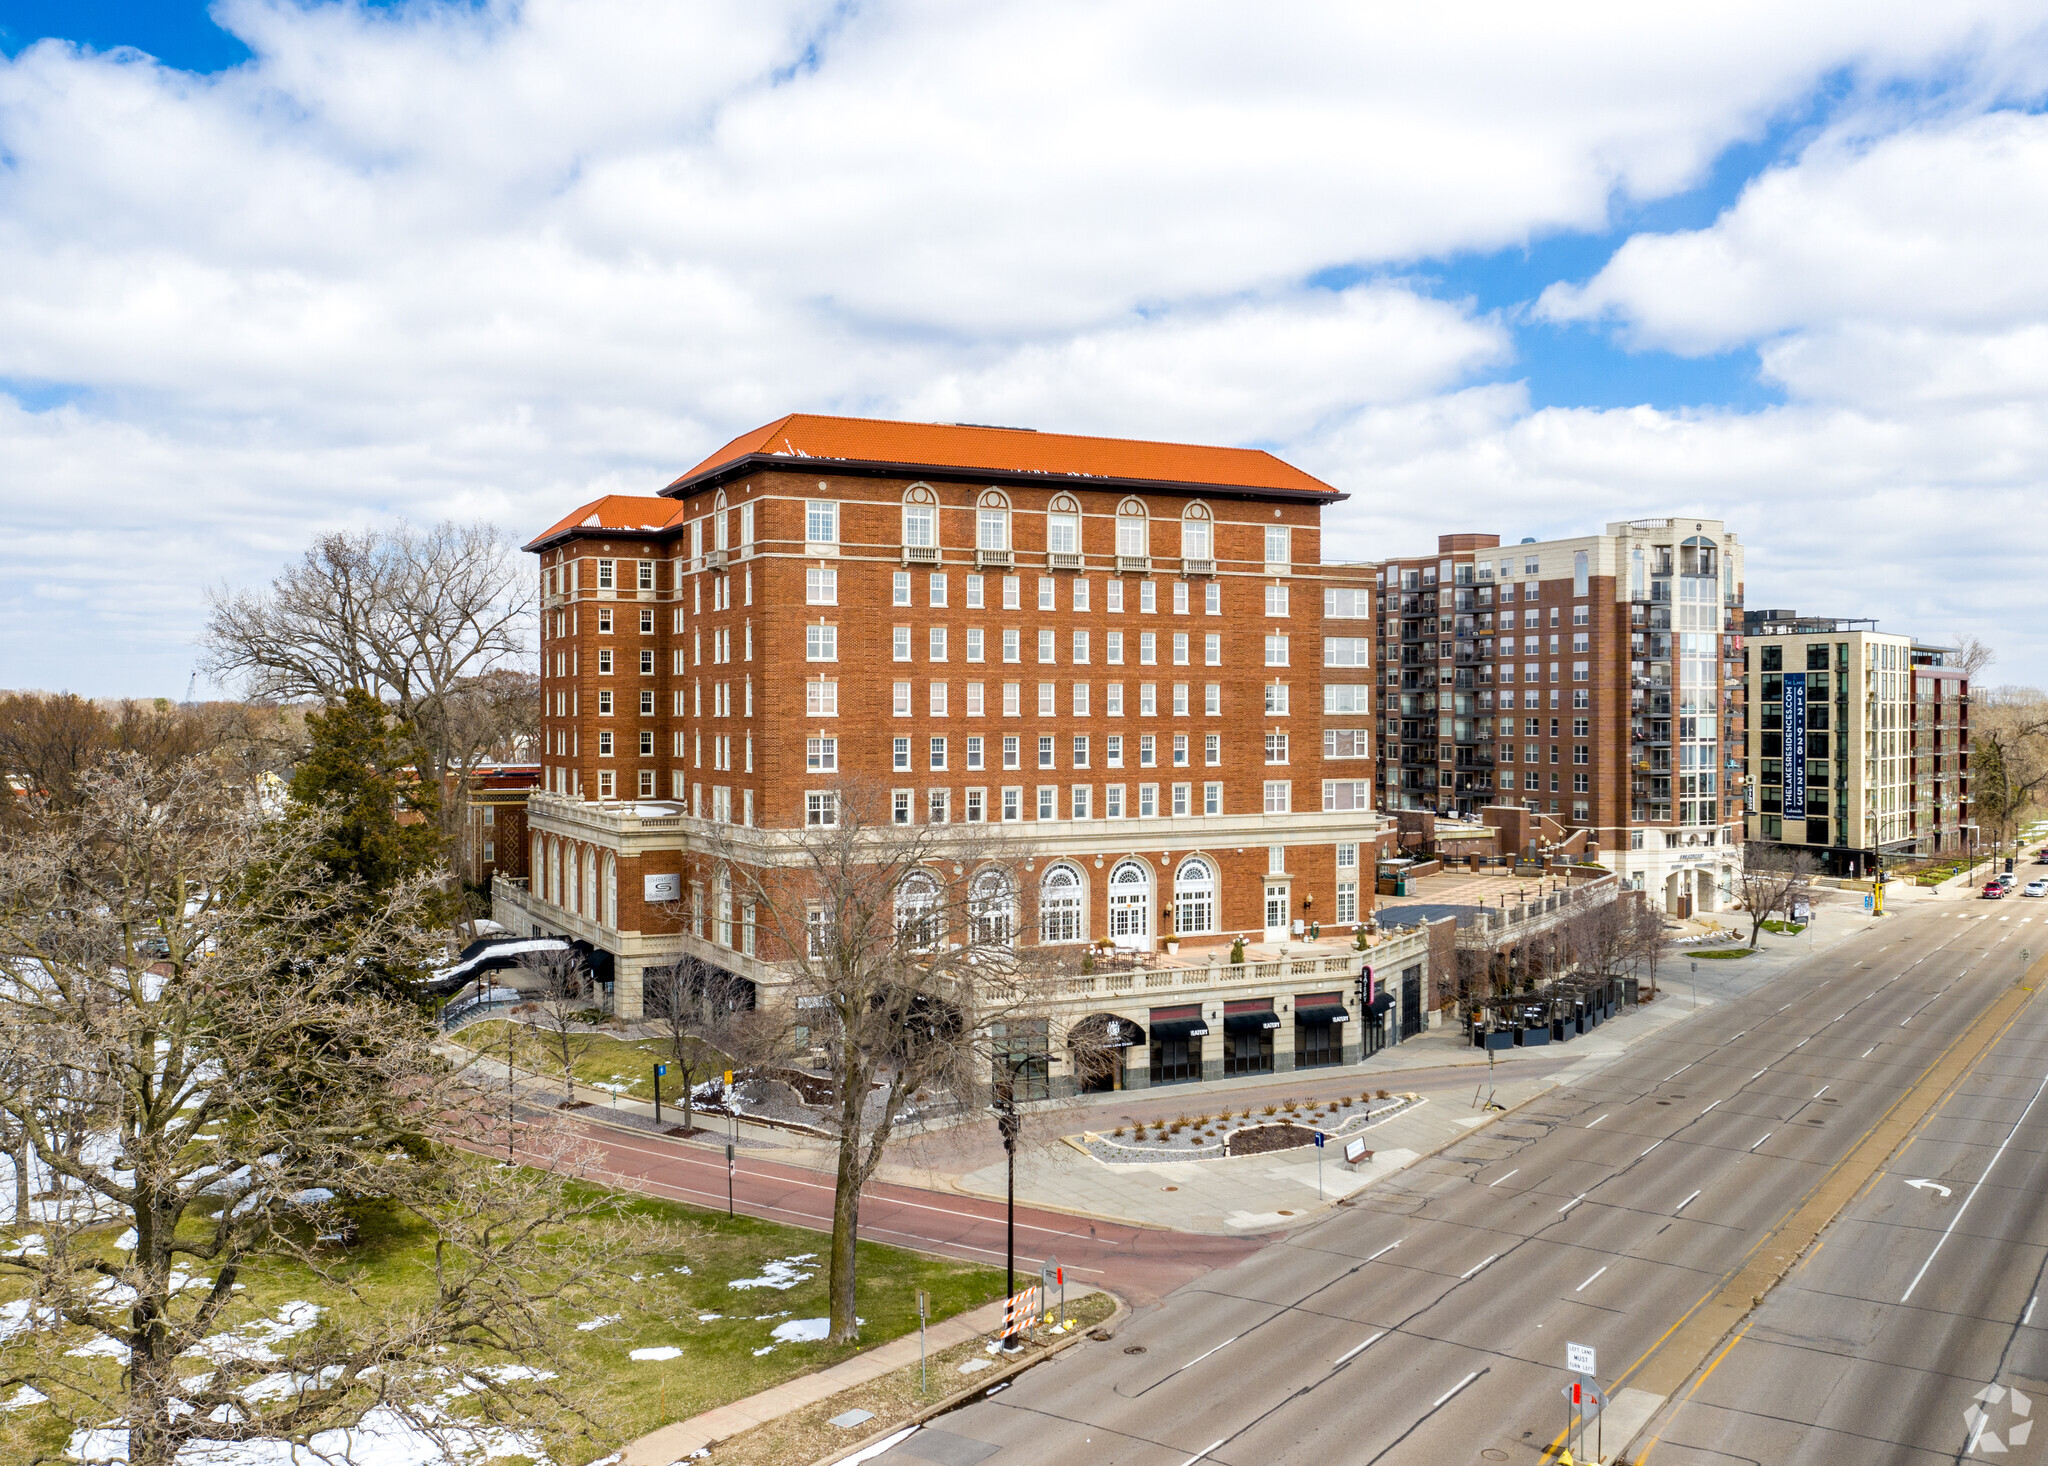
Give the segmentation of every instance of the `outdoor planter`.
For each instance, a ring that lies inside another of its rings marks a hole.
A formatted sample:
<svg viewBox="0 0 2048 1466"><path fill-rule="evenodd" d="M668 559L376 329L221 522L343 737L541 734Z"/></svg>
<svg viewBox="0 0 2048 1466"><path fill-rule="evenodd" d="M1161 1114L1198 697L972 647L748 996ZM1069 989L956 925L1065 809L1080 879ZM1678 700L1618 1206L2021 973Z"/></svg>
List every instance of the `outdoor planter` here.
<svg viewBox="0 0 2048 1466"><path fill-rule="evenodd" d="M1534 1046L1547 1045L1551 1038L1551 1029L1546 1026L1524 1028L1517 1031L1517 1041L1526 1046Z"/></svg>
<svg viewBox="0 0 2048 1466"><path fill-rule="evenodd" d="M1480 1047L1490 1050L1506 1049L1514 1046L1515 1036L1512 1030L1502 1029L1477 1035Z"/></svg>

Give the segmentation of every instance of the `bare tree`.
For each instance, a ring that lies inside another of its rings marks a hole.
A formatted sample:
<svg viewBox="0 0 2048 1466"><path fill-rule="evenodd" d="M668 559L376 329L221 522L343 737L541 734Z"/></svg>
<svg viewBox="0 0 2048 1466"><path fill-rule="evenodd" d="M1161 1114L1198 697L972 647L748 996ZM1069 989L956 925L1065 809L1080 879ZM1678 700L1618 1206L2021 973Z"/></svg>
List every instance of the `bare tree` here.
<svg viewBox="0 0 2048 1466"><path fill-rule="evenodd" d="M559 1065L564 1086L564 1106L574 1103L574 1064L590 1046L591 1028L583 1017L593 1006L587 967L581 953L571 948L524 953L519 959L520 966L536 979L537 989L531 999L536 1037Z"/></svg>
<svg viewBox="0 0 2048 1466"><path fill-rule="evenodd" d="M1643 892L1621 889L1612 900L1589 906L1570 920L1568 941L1580 972L1597 979L1648 975L1653 988L1656 968L1664 941L1661 917L1649 905Z"/></svg>
<svg viewBox="0 0 2048 1466"><path fill-rule="evenodd" d="M748 1051L756 1046L748 1041L748 1020L753 1003L752 983L686 954L668 969L647 974L643 1011L660 1029L669 1047L670 1061L682 1085L683 1128L693 1129L694 1090L701 1077L720 1070L735 1051Z"/></svg>
<svg viewBox="0 0 2048 1466"><path fill-rule="evenodd" d="M1991 646L1973 635L1963 634L1956 637L1956 648L1943 656L1944 666L1960 669L1971 683L1975 684L1984 670L1996 661L1996 652Z"/></svg>
<svg viewBox="0 0 2048 1466"><path fill-rule="evenodd" d="M357 687L387 701L418 734L418 774L445 792L440 815L453 861L467 810L470 774L482 751L502 734L487 711L495 704L489 674L527 658L533 596L514 547L494 525L445 523L423 532L402 523L393 529L324 535L264 592L213 592L203 666L216 678L241 680L257 697L334 699Z"/></svg>
<svg viewBox="0 0 2048 1466"><path fill-rule="evenodd" d="M1746 850L1742 870L1738 878L1742 902L1752 922L1751 947L1757 947L1765 921L1791 910L1794 899L1807 891L1819 864L1809 852L1784 847L1752 844Z"/></svg>
<svg viewBox="0 0 2048 1466"><path fill-rule="evenodd" d="M603 1273L603 1243L587 1232L596 1266L560 1267L554 1249L565 1228L590 1218L551 1175L474 1160L463 1147L490 1146L496 1118L433 1050L434 1033L414 1009L362 992L353 979L358 964L417 962L429 936L415 918L421 883L397 890L369 917L354 909L339 941L306 822L273 820L197 762L157 771L132 754L84 780L79 814L7 841L0 864L0 1052L14 1056L0 1080L0 1099L47 1188L31 1218L42 1244L0 1253L0 1274L23 1291L22 1327L0 1358L0 1390L30 1386L86 1436L85 1459L169 1466L193 1443L307 1442L378 1412L446 1441L500 1424L573 1428L573 1405L551 1380L562 1366L553 1312ZM424 1229L433 1258L417 1293L397 1303L361 1292L358 1272L321 1245L365 1202L396 1211ZM323 1286L320 1323L258 1352L227 1335L250 1320L239 1278L280 1258L313 1271ZM476 1376L461 1421L444 1412L450 1354L526 1365ZM537 1136L546 1163L574 1172L578 1160Z"/></svg>
<svg viewBox="0 0 2048 1466"><path fill-rule="evenodd" d="M835 1086L837 1156L829 1283L832 1342L855 1340L855 1267L861 1194L916 1095L943 1092L972 1107L989 1102L997 1067L991 1032L1011 1032L1035 1010L1039 955L1021 942L1020 929L1030 916L1021 867L1033 852L998 826L895 823L888 790L848 784L801 829L770 834L732 828L718 844L712 874L714 918L724 920L727 898L754 907L763 940L790 978L789 1024L801 1019L824 1043ZM1002 1082L1016 1087L1017 1064L1008 1056ZM1006 1056L1014 1055L1014 1036L999 1041Z"/></svg>
<svg viewBox="0 0 2048 1466"><path fill-rule="evenodd" d="M2048 788L2048 698L2033 688L2002 687L1972 694L1970 795L1973 814L1997 844L2017 837L2019 826Z"/></svg>

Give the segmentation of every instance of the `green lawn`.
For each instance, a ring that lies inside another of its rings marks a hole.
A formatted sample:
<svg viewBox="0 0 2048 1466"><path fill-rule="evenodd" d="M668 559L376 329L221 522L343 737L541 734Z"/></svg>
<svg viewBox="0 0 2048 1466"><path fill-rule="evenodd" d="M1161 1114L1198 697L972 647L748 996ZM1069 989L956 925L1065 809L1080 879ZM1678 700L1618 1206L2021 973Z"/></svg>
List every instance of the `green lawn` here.
<svg viewBox="0 0 2048 1466"><path fill-rule="evenodd" d="M1796 935L1804 931L1806 924L1776 919L1768 919L1762 923L1763 929L1778 934Z"/></svg>
<svg viewBox="0 0 2048 1466"><path fill-rule="evenodd" d="M1000 1297L1004 1278L998 1270L867 1243L860 1247L856 1310L865 1321L859 1346L775 1341L771 1333L779 1324L825 1316L824 1235L745 1217L734 1218L662 1200L639 1198L628 1203L629 1215L678 1227L680 1247L638 1257L627 1270L598 1278L586 1304L560 1316L570 1368L562 1384L603 1423L601 1449L564 1441L555 1458L564 1466L578 1466L649 1430L826 1366L916 1328L916 1292L930 1293L933 1318L946 1317ZM397 1214L369 1209L363 1217L363 1235L345 1263L371 1307L400 1305L428 1284L430 1259L425 1233ZM283 1304L302 1300L335 1305L337 1294L296 1263L280 1258L251 1268L228 1323L231 1328L274 1317ZM62 1448L70 1429L46 1406L0 1413L0 1460L25 1460ZM578 1235L559 1237L564 1272L579 1269ZM681 1356L663 1361L633 1361L631 1350L675 1346ZM731 1282L765 1277L793 1285L733 1288ZM102 1237L110 1253L122 1228L109 1226ZM110 1380L119 1366L107 1360Z"/></svg>
<svg viewBox="0 0 2048 1466"><path fill-rule="evenodd" d="M1690 956L1706 959L1728 960L1745 958L1753 954L1752 949L1746 947L1738 948L1695 951Z"/></svg>
<svg viewBox="0 0 2048 1466"><path fill-rule="evenodd" d="M675 1103L680 1109L681 1080L667 1040L627 1039L595 1027L573 1034L574 1061L571 1067L579 1083L612 1090L625 1097L652 1100L655 1063L670 1063L670 1073L662 1081L663 1104ZM561 1056L550 1032L507 1020L488 1020L469 1024L450 1035L450 1041L502 1062L506 1053L508 1031L516 1030L516 1062L535 1075L561 1080ZM720 1056L697 1073L697 1083L714 1076L728 1061ZM700 1045L700 1051L709 1054L717 1052Z"/></svg>

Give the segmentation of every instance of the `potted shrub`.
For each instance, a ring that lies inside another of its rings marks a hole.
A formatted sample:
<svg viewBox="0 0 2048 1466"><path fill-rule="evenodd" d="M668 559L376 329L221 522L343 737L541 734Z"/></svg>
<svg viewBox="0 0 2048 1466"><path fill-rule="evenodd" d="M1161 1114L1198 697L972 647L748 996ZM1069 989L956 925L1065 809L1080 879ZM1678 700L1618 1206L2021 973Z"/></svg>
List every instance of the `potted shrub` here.
<svg viewBox="0 0 2048 1466"><path fill-rule="evenodd" d="M1244 939L1241 934L1233 938L1230 956L1230 962L1234 965L1243 963L1246 959L1246 951Z"/></svg>
<svg viewBox="0 0 2048 1466"><path fill-rule="evenodd" d="M1164 949L1170 955L1177 954L1180 944L1180 940L1177 934L1169 934L1163 940Z"/></svg>

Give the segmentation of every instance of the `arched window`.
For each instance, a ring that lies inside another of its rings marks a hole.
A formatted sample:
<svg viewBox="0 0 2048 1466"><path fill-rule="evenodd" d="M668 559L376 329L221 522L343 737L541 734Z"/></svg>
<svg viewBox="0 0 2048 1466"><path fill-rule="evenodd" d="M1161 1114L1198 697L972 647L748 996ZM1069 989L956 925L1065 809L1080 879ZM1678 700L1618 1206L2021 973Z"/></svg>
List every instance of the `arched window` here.
<svg viewBox="0 0 2048 1466"><path fill-rule="evenodd" d="M930 487L921 484L911 486L904 495L903 512L903 545L913 548L935 548L937 544L937 507L936 496Z"/></svg>
<svg viewBox="0 0 2048 1466"><path fill-rule="evenodd" d="M563 862L563 851L559 840L551 839L549 843L549 899L558 906L566 907L568 903L564 885Z"/></svg>
<svg viewBox="0 0 2048 1466"><path fill-rule="evenodd" d="M1010 507L1008 499L998 490L991 489L982 493L977 504L977 530L976 547L980 550L1003 551L1010 549Z"/></svg>
<svg viewBox="0 0 2048 1466"><path fill-rule="evenodd" d="M1081 511L1078 502L1073 496L1064 493L1055 496L1049 507L1047 522L1047 551L1053 554L1078 555L1081 551Z"/></svg>
<svg viewBox="0 0 2048 1466"><path fill-rule="evenodd" d="M543 837L536 833L531 838L531 863L533 894L544 900L548 899L545 843Z"/></svg>
<svg viewBox="0 0 2048 1466"><path fill-rule="evenodd" d="M729 870L722 867L714 875L714 940L718 945L729 948L733 945L733 900Z"/></svg>
<svg viewBox="0 0 2048 1466"><path fill-rule="evenodd" d="M1149 521L1144 504L1136 498L1127 498L1118 505L1116 524L1116 552L1119 557L1146 557L1149 553Z"/></svg>
<svg viewBox="0 0 2048 1466"><path fill-rule="evenodd" d="M974 878L969 893L969 938L971 947L1009 947L1015 938L1015 894L1012 882L1002 870L984 870Z"/></svg>
<svg viewBox="0 0 2048 1466"><path fill-rule="evenodd" d="M942 934L939 929L940 890L937 880L927 872L913 871L899 883L896 901L896 921L900 939L913 950L928 950L937 946Z"/></svg>
<svg viewBox="0 0 2048 1466"><path fill-rule="evenodd" d="M1179 935L1210 934L1215 928L1216 898L1216 879L1213 867L1202 858L1190 858L1182 862L1176 873L1174 890L1175 932Z"/></svg>
<svg viewBox="0 0 2048 1466"><path fill-rule="evenodd" d="M1047 870L1041 882L1040 902L1041 942L1047 944L1077 943L1085 940L1085 882L1080 872L1072 865L1056 864Z"/></svg>
<svg viewBox="0 0 2048 1466"><path fill-rule="evenodd" d="M1680 574L1688 576L1714 576L1718 574L1716 559L1717 548L1714 541L1704 536L1696 535L1685 540L1680 549Z"/></svg>
<svg viewBox="0 0 2048 1466"><path fill-rule="evenodd" d="M1151 930L1150 913L1150 874L1144 863L1127 860L1116 866L1111 873L1109 883L1109 914L1110 936L1121 945L1130 945L1149 938Z"/></svg>
<svg viewBox="0 0 2048 1466"><path fill-rule="evenodd" d="M1181 533L1181 555L1183 559L1213 560L1213 522L1209 509L1199 501L1188 505L1183 514Z"/></svg>
<svg viewBox="0 0 2048 1466"><path fill-rule="evenodd" d="M617 890L617 868L615 856L608 852L603 856L598 919L600 925L615 929L618 925Z"/></svg>
<svg viewBox="0 0 2048 1466"><path fill-rule="evenodd" d="M586 846L583 858L583 900L580 913L595 920L598 915L597 900L597 863L595 849Z"/></svg>
<svg viewBox="0 0 2048 1466"><path fill-rule="evenodd" d="M714 505L714 548L721 550L729 549L729 520L726 495L721 489L715 496Z"/></svg>

